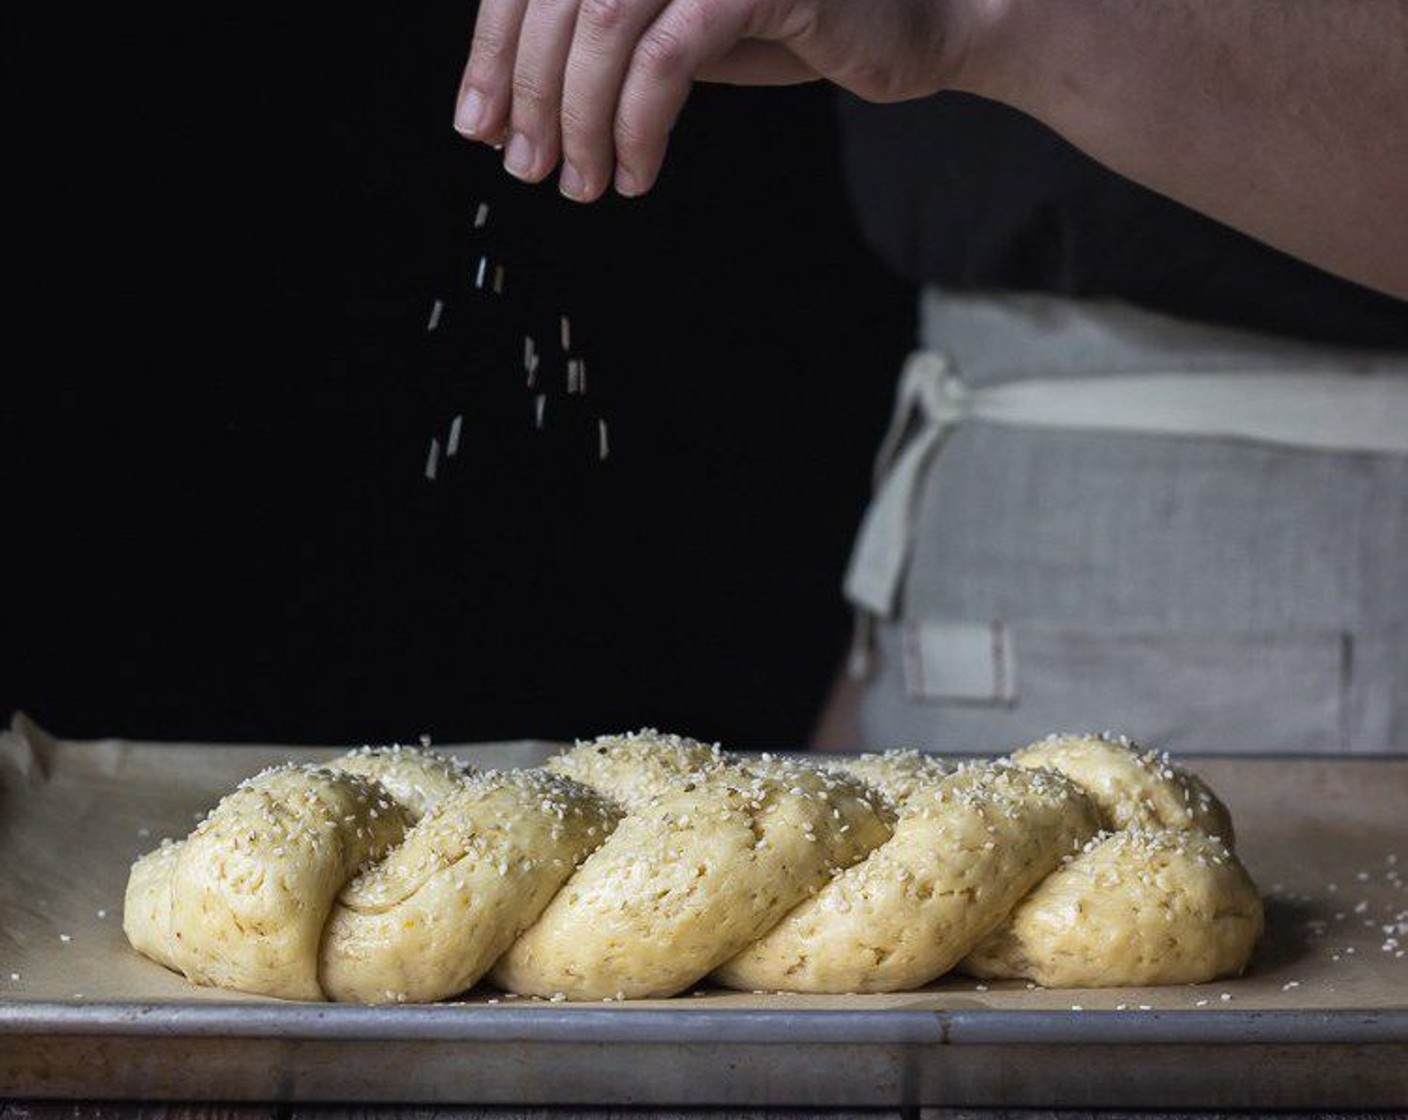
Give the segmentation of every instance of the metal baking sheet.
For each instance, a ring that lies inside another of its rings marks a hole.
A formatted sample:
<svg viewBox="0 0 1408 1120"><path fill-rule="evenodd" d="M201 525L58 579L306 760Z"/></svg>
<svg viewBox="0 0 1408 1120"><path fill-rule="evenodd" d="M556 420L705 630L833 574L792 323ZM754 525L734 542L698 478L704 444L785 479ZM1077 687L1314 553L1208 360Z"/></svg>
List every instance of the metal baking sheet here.
<svg viewBox="0 0 1408 1120"><path fill-rule="evenodd" d="M952 977L912 994L828 997L700 991L669 1001L580 1006L514 999L487 990L435 1006L368 1007L284 1002L196 988L129 950L120 931L121 902L129 862L167 835L179 836L235 782L272 761L328 757L334 749L55 741L21 718L0 739L0 1096L577 1105L1197 1107L1393 1107L1408 1104L1408 830L1408 758L1201 758L1189 761L1228 801L1238 825L1238 850L1267 896L1269 932L1246 977L1202 986L1053 991ZM524 742L449 748L484 765L531 765L556 747Z"/></svg>

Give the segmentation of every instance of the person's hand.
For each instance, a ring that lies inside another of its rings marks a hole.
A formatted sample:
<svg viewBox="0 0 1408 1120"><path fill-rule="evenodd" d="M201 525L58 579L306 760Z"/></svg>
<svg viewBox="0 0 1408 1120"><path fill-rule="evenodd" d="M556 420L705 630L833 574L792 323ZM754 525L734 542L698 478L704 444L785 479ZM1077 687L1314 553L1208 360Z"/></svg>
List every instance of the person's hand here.
<svg viewBox="0 0 1408 1120"><path fill-rule="evenodd" d="M456 110L455 127L467 136L505 147L505 166L514 176L536 183L562 162L560 189L581 202L597 198L612 184L623 195L639 195L655 183L671 129L695 79L748 84L790 84L826 78L868 100L891 101L926 95L954 82L961 69L979 0L482 0Z"/></svg>

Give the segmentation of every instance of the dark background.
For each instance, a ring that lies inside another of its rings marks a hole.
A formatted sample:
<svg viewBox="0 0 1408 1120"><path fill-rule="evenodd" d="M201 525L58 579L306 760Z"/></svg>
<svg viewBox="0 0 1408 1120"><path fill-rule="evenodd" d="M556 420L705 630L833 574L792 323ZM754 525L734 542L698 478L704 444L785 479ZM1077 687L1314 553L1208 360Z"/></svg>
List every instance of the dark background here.
<svg viewBox="0 0 1408 1120"><path fill-rule="evenodd" d="M578 207L506 177L493 153L458 139L449 122L472 23L472 4L266 11L216 5L29 14L12 38L18 94L10 113L9 362L2 432L7 603L0 709L22 708L62 735L318 742L582 735L651 723L746 747L803 742L850 632L839 585L912 317L910 292L862 248L844 196L831 94L819 87L765 93L701 87L684 114L661 185L647 200ZM590 374L586 398L566 398L555 317L566 310ZM535 432L520 359L525 331L538 340L549 398L545 431ZM427 447L463 413L462 453L425 480ZM473 289L480 253L507 268L502 298ZM611 458L597 462L595 420L610 421ZM441 330L425 332L433 299L446 301ZM492 205L486 230L470 228L479 201Z"/></svg>

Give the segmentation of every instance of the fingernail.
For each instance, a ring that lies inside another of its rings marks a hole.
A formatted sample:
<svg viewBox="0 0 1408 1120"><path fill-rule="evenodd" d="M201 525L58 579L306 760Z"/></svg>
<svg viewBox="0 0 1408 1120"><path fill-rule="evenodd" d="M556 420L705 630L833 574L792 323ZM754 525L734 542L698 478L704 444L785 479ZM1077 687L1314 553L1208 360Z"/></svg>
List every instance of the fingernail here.
<svg viewBox="0 0 1408 1120"><path fill-rule="evenodd" d="M534 162L534 153L532 141L523 134L516 132L511 135L505 154L504 166L507 171L517 177L524 178L531 172Z"/></svg>
<svg viewBox="0 0 1408 1120"><path fill-rule="evenodd" d="M633 173L627 168L623 166L617 166L614 178L614 186L617 193L627 197L634 197L640 195L642 191L638 181Z"/></svg>
<svg viewBox="0 0 1408 1120"><path fill-rule="evenodd" d="M585 181L579 171L570 162L563 165L559 179L559 191L569 199L580 200L586 196L586 186Z"/></svg>
<svg viewBox="0 0 1408 1120"><path fill-rule="evenodd" d="M474 137L478 135L481 127L484 108L483 99L477 91L471 88L466 93L458 105L455 120L455 129L468 136Z"/></svg>

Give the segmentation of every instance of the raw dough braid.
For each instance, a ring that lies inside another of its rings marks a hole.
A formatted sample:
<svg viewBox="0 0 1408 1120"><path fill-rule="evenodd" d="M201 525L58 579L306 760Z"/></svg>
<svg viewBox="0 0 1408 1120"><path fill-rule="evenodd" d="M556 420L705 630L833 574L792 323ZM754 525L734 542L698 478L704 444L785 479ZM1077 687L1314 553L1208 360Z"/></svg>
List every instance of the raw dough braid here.
<svg viewBox="0 0 1408 1120"><path fill-rule="evenodd" d="M644 731L580 743L537 770L482 772L434 752L398 748L357 751L324 766L282 766L253 777L220 803L188 838L137 860L129 881L123 925L134 948L197 982L287 998L372 1002L440 1000L468 989L485 976L509 992L556 999L595 1000L672 996L706 979L735 988L823 992L897 991L925 985L959 965L974 976L1027 978L1052 987L1190 982L1241 971L1262 928L1261 899L1233 853L1228 812L1205 785L1161 756L1110 736L1054 736L996 762L950 765L910 750L819 761L768 755L745 758L687 738Z"/></svg>

